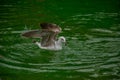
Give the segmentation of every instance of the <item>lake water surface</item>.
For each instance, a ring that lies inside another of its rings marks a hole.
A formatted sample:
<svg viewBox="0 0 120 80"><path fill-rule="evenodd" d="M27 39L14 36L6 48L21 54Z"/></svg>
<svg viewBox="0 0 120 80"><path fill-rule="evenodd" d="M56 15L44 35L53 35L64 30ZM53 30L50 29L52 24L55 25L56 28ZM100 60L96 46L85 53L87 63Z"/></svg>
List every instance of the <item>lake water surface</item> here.
<svg viewBox="0 0 120 80"><path fill-rule="evenodd" d="M120 78L120 12L119 8L120 2L119 0L99 0L101 1L93 0L94 1L86 0L31 0L5 0L0 3L0 80L119 80ZM38 46L31 42L34 39L29 39L21 37L20 34L26 31L34 29L38 29L41 22L46 22L55 23L62 27L63 32L58 36L65 36L67 40L67 45L63 47L63 50L59 51L51 51L39 49Z"/></svg>

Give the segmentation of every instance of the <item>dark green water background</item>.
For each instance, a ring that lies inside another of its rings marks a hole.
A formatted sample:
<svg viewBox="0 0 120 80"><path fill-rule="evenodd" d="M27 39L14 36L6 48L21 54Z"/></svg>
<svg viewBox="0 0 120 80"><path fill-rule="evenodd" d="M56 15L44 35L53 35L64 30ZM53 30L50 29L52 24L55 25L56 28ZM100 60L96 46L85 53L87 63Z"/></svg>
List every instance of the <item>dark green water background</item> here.
<svg viewBox="0 0 120 80"><path fill-rule="evenodd" d="M4 0L0 2L0 80L120 80L120 7L120 0ZM55 23L62 27L63 31L59 36L65 36L67 40L67 46L62 47L65 49L59 51L50 51L39 49L38 46L32 43L32 39L23 38L19 35L23 32L32 29L38 29L41 22L48 22Z"/></svg>

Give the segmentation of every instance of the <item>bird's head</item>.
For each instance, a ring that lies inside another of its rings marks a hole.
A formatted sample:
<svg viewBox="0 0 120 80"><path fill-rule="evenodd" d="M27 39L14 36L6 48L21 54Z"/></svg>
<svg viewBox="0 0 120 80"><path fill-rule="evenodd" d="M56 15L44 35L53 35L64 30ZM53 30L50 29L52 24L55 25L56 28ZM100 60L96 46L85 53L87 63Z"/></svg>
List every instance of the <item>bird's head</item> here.
<svg viewBox="0 0 120 80"><path fill-rule="evenodd" d="M66 40L65 37L61 36L60 38L59 36L59 41L62 42L66 44Z"/></svg>

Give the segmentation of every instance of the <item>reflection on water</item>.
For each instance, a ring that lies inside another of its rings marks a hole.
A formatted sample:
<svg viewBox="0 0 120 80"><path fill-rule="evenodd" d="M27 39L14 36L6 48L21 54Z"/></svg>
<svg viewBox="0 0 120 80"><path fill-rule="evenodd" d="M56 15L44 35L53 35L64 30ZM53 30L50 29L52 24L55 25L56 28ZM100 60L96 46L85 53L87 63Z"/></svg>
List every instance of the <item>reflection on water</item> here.
<svg viewBox="0 0 120 80"><path fill-rule="evenodd" d="M5 2L5 3L0 5L0 10L2 11L0 14L1 15L0 22L2 24L0 30L0 69L1 79L4 80L16 80L15 75L17 78L17 80L32 80L45 79L55 80L59 78L63 80L71 79L80 80L116 80L120 78L120 64L119 66L120 61L119 56L120 58L120 33L119 31L120 27L119 20L118 16L120 15L119 12L107 12L103 10L102 11L98 11L97 9L92 10L88 13L81 8L80 9L80 13L77 9L73 10L74 12L69 11L72 2L67 3L67 1L65 1L61 0L66 3L62 4L61 4L53 0L51 2L44 0L38 0L34 1L30 0L30 3L27 0L23 1L14 1L10 3ZM32 44L32 39L29 39L21 37L20 34L27 30L32 29L36 29L40 26L38 26L39 22L45 22L43 21L53 22L58 24L62 27L63 31L60 35L64 35L67 39L67 46L64 46L64 49L60 51L50 51L39 49L38 46L33 43ZM59 14L57 11L58 8L64 14ZM54 2L57 5L53 5ZM47 7L51 5L53 7ZM85 7L86 11L88 7ZM71 13L67 15L66 14L66 13ZM82 7L81 4L80 7ZM70 6L68 7L65 6Z"/></svg>

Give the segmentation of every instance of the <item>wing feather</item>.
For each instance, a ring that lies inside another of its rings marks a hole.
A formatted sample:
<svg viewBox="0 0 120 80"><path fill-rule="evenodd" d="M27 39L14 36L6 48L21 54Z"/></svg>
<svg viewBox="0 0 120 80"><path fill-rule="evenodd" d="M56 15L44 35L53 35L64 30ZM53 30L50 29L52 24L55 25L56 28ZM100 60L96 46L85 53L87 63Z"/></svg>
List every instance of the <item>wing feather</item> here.
<svg viewBox="0 0 120 80"><path fill-rule="evenodd" d="M23 36L29 38L40 38L41 36L40 32L41 33L39 30L30 30L32 31L28 31L21 34Z"/></svg>

